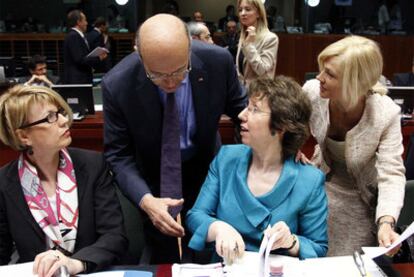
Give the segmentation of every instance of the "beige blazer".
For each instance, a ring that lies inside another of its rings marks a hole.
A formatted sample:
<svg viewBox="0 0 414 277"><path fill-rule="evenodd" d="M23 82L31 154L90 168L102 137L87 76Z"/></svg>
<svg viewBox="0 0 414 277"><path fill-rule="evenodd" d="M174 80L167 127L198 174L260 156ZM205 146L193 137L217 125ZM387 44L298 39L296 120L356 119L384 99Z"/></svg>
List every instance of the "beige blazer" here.
<svg viewBox="0 0 414 277"><path fill-rule="evenodd" d="M404 201L405 185L405 170L402 159L403 149L399 107L387 96L375 93L368 96L363 114L358 124L347 132L345 142L345 156L348 172L354 179L361 194L363 201L369 205L375 213L376 222L381 216L388 215L393 216L397 220ZM325 141L329 123L329 100L321 98L319 94L319 80L309 80L303 87L310 97L313 109L310 124L311 132L317 142L312 159L319 168L327 174L330 170L329 166L331 162L327 154Z"/></svg>
<svg viewBox="0 0 414 277"><path fill-rule="evenodd" d="M279 40L276 34L269 31L263 35L262 39L259 40L253 43L244 43L240 40L238 49L236 57L236 65L239 79L242 84L246 86L253 80L261 76L266 76L270 78L274 78L276 72L277 56ZM240 51L243 51L244 56L243 73L239 72L239 59Z"/></svg>

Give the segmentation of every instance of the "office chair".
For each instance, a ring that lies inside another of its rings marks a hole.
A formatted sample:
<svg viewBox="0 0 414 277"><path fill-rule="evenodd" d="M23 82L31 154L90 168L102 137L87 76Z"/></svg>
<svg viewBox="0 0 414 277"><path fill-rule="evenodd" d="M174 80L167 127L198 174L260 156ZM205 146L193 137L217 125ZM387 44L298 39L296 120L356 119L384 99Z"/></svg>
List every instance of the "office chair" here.
<svg viewBox="0 0 414 277"><path fill-rule="evenodd" d="M405 194L404 205L401 211L397 224L397 226L410 225L414 220L414 180L408 180L406 184L405 190Z"/></svg>
<svg viewBox="0 0 414 277"><path fill-rule="evenodd" d="M129 241L128 255L125 256L126 262L130 264L137 264L140 262L144 249L145 242L143 226L142 217L138 208L128 199L122 194L118 187L116 187L116 191L121 205L122 211L124 218L124 224L127 237Z"/></svg>
<svg viewBox="0 0 414 277"><path fill-rule="evenodd" d="M304 76L304 80L305 82L312 79L315 79L316 77L319 73L320 72L306 72Z"/></svg>

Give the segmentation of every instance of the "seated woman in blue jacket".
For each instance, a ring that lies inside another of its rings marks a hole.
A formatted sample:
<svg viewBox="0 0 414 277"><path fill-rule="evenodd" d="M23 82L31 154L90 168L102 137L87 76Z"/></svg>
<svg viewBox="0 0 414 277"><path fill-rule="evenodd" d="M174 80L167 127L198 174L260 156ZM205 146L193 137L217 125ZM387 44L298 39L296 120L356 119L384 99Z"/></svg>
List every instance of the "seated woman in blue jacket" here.
<svg viewBox="0 0 414 277"><path fill-rule="evenodd" d="M193 235L188 246L195 250L203 250L208 242L215 242L216 253L230 263L235 259L242 256L245 250L257 252L264 235L269 237L276 233L276 239L272 247L276 253L306 258L326 256L327 248L327 200L324 188L325 177L323 173L312 166L294 162L294 156L309 136L309 129L308 125L311 113L311 104L299 85L290 78L280 76L273 79L259 79L251 83L248 91L249 103L248 107L240 113L242 145L233 145L223 146L211 165L209 172L194 206L187 214L187 226Z"/></svg>

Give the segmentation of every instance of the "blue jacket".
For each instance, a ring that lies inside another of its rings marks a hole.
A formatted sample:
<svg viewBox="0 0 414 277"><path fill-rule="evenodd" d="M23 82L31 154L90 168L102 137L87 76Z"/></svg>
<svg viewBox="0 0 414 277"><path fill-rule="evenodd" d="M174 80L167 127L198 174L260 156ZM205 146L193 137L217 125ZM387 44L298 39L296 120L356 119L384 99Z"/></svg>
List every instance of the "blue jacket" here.
<svg viewBox="0 0 414 277"><path fill-rule="evenodd" d="M258 251L265 230L269 224L273 226L277 221L284 221L289 227L292 233L297 235L300 243L299 259L325 256L327 251L327 200L324 188L325 178L323 173L314 167L294 162L293 158L286 159L279 180L271 191L258 197L253 196L247 185L247 175L252 153L252 149L244 145L222 146L219 153L212 163L207 178L193 207L187 214L187 226L193 235L188 246L196 251L205 248L205 243L210 224L217 220L226 222L234 227L243 237L247 251ZM285 251L279 250L279 254L285 254Z"/></svg>

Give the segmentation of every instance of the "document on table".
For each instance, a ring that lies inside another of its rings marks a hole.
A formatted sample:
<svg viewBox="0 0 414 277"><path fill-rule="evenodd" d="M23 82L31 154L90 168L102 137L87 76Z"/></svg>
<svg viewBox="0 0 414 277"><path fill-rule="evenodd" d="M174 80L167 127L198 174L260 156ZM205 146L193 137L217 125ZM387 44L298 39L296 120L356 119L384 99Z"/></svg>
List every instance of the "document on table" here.
<svg viewBox="0 0 414 277"><path fill-rule="evenodd" d="M2 266L0 266L0 277L17 277L21 276L30 277L37 277L32 273L33 267L33 262L27 262L29 263L24 263ZM120 271L106 271L89 274L80 274L75 276L82 276L103 277L151 277L154 275L150 272L131 270Z"/></svg>
<svg viewBox="0 0 414 277"><path fill-rule="evenodd" d="M311 277L315 276L322 277L360 277L361 275L354 261L352 256L340 256L336 257L314 258L301 261L302 270L303 274L300 276L307 277ZM373 260L366 256L367 255L362 255L362 257L368 277L382 277L386 276L378 267Z"/></svg>
<svg viewBox="0 0 414 277"><path fill-rule="evenodd" d="M259 275L265 271L262 261L260 260L264 257L257 252L245 251L244 255L241 259L237 260L231 265L224 266L225 276L230 277L235 277L244 276L249 277L266 276L270 275ZM298 277L303 276L302 271L301 262L298 258L294 257L279 255L269 255L268 257L269 261L267 263L269 264L274 261L283 266L284 277Z"/></svg>
<svg viewBox="0 0 414 277"><path fill-rule="evenodd" d="M409 225L409 226L401 235L398 240L393 243L390 247L362 247L362 249L366 255L373 259L386 253L401 243L409 237L414 234L414 222Z"/></svg>
<svg viewBox="0 0 414 277"><path fill-rule="evenodd" d="M189 263L185 264L174 264L172 267L172 276L175 277L225 277L224 273L223 268L221 263L207 264L208 265L194 264Z"/></svg>
<svg viewBox="0 0 414 277"><path fill-rule="evenodd" d="M26 276L37 276L32 273L33 269L33 262L30 262L26 263L14 264L10 265L0 266L0 276L3 277L7 277Z"/></svg>
<svg viewBox="0 0 414 277"><path fill-rule="evenodd" d="M75 276L82 276L101 277L152 277L153 273L152 272L133 270L123 270L125 271L120 270L117 270L113 271L106 271L88 274L80 274Z"/></svg>
<svg viewBox="0 0 414 277"><path fill-rule="evenodd" d="M103 53L109 53L109 50L103 47L99 47L99 46L97 47L88 54L87 57L96 57L102 54Z"/></svg>

